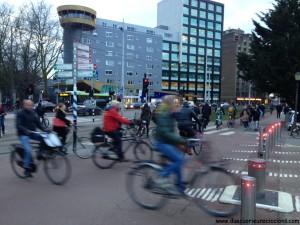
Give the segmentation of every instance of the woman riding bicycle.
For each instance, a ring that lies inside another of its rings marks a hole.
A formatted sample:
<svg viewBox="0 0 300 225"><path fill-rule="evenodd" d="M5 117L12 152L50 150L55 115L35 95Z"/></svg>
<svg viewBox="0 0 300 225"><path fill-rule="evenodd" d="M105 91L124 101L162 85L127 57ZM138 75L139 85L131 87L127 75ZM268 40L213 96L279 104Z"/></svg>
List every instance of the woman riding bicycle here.
<svg viewBox="0 0 300 225"><path fill-rule="evenodd" d="M175 114L178 112L178 100L175 96L171 95L166 95L163 100L163 104L160 104L157 110L156 119L157 123L156 138L156 150L158 151L168 158L171 162L170 164L164 167L158 175L153 191L155 192L173 195L182 195L184 190L184 186L182 180L182 174L181 169L184 164L184 160L181 149L185 149L186 139L179 136L175 130L176 118ZM168 177L172 174L170 173L174 173L177 175L176 182L177 186L176 187L171 183L169 182Z"/></svg>
<svg viewBox="0 0 300 225"><path fill-rule="evenodd" d="M71 123L67 118L66 120L66 114L65 109L66 111L66 105L62 103L61 102L58 106L58 111L56 112L56 116L57 117L53 118L53 129L61 139L61 141L63 145L65 144L67 135L69 131L68 127L72 124Z"/></svg>

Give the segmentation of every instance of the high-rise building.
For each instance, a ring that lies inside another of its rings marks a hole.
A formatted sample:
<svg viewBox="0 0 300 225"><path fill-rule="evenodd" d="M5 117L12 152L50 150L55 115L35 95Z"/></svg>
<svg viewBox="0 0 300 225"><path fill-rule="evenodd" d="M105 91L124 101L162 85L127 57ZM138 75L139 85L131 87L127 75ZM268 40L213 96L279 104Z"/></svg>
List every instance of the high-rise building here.
<svg viewBox="0 0 300 225"><path fill-rule="evenodd" d="M91 46L91 53L92 63L97 64L99 77L95 82L95 89L103 92L112 91L119 92L123 82L125 88L124 92L125 98L129 100L139 101L142 88L142 82L145 75L149 80L149 96L153 96L155 90L182 92L187 99L192 100L201 99L211 102L216 102L220 101L221 63L221 45L224 11L224 4L206 0L163 0L158 3L157 28L152 28L120 22L97 18L94 10L86 7L71 5L61 6L57 8L61 25L64 29L64 63L73 63L73 41ZM90 84L88 80L82 80L82 82Z"/></svg>
<svg viewBox="0 0 300 225"><path fill-rule="evenodd" d="M251 84L242 80L238 75L237 60L237 56L239 52L250 54L252 37L252 34L245 34L243 30L239 29L230 29L223 32L222 53L222 87L221 91L222 101L243 101L247 102L249 101L248 97L250 96L254 102L257 94L251 89Z"/></svg>
<svg viewBox="0 0 300 225"><path fill-rule="evenodd" d="M172 31L178 32L180 38L179 42L163 41L163 53L162 58L163 62L162 71L162 90L180 90L184 93L185 97L191 100L202 99L211 102L218 102L220 99L221 67L221 48L223 24L224 12L224 5L220 3L208 0L162 0L158 5L158 15L157 19L158 27L166 27Z"/></svg>

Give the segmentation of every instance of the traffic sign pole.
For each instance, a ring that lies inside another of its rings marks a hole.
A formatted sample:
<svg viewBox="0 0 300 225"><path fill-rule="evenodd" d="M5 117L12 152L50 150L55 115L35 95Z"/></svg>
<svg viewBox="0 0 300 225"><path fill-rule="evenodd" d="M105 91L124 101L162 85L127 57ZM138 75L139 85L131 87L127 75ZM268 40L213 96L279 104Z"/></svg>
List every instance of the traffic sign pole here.
<svg viewBox="0 0 300 225"><path fill-rule="evenodd" d="M75 52L73 55L73 151L75 152L77 148L77 141L76 143L77 137L77 79L76 54L76 43L74 43L74 48L73 48Z"/></svg>

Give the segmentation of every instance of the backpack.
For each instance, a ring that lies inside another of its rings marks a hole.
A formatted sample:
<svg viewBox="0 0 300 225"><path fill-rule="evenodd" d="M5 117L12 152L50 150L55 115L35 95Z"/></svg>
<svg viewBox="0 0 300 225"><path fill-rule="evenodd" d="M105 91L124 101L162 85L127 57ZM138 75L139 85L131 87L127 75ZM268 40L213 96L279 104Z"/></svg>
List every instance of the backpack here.
<svg viewBox="0 0 300 225"><path fill-rule="evenodd" d="M233 106L230 106L228 110L229 113L234 113L235 110Z"/></svg>
<svg viewBox="0 0 300 225"><path fill-rule="evenodd" d="M106 141L105 140L105 134L103 130L99 127L96 127L91 133L91 139L92 143L97 143Z"/></svg>

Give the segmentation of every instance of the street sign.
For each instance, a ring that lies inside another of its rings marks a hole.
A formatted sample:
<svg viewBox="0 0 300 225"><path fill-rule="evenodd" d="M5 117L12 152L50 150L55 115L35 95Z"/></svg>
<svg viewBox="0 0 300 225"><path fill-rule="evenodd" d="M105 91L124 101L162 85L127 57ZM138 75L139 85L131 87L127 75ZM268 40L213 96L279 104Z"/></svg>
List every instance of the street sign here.
<svg viewBox="0 0 300 225"><path fill-rule="evenodd" d="M78 64L77 67L78 70L93 70L94 68L94 64Z"/></svg>
<svg viewBox="0 0 300 225"><path fill-rule="evenodd" d="M72 64L55 64L54 66L54 70L72 70Z"/></svg>
<svg viewBox="0 0 300 225"><path fill-rule="evenodd" d="M55 74L58 78L66 78L73 77L73 71L56 71Z"/></svg>
<svg viewBox="0 0 300 225"><path fill-rule="evenodd" d="M90 46L89 45L85 45L77 42L74 42L74 47L76 47L76 48L81 50L88 51L90 50Z"/></svg>
<svg viewBox="0 0 300 225"><path fill-rule="evenodd" d="M77 57L77 63L80 64L90 64L91 63L91 59L89 58L85 58Z"/></svg>
<svg viewBox="0 0 300 225"><path fill-rule="evenodd" d="M123 93L124 88L122 87L120 87L119 92L122 93Z"/></svg>
<svg viewBox="0 0 300 225"><path fill-rule="evenodd" d="M78 70L77 73L78 77L94 77L94 71L92 70Z"/></svg>
<svg viewBox="0 0 300 225"><path fill-rule="evenodd" d="M90 58L91 56L92 55L88 52L77 50L76 54L77 52L77 57Z"/></svg>

